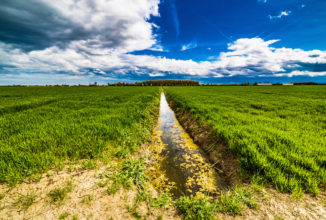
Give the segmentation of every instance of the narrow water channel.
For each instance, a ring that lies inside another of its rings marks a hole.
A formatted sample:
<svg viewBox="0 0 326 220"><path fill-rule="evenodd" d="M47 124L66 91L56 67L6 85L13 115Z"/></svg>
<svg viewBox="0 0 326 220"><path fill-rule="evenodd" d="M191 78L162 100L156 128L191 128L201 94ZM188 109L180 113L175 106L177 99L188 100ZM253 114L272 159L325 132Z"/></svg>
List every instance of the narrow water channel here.
<svg viewBox="0 0 326 220"><path fill-rule="evenodd" d="M158 125L156 129L156 133L159 137L163 146L161 153L162 161L162 167L168 180L176 185L171 192L176 196L185 195L196 195L199 193L212 195L216 194L223 185L224 185L222 180L212 166L204 152L195 144L192 139L181 126L176 118L175 114L168 104L164 94L162 91L160 106L160 115Z"/></svg>

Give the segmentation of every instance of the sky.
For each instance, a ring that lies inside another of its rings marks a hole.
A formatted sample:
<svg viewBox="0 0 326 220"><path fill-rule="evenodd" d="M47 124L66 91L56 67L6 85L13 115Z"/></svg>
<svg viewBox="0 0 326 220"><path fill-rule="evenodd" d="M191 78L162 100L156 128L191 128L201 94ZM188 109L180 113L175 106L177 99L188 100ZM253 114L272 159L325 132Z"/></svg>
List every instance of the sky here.
<svg viewBox="0 0 326 220"><path fill-rule="evenodd" d="M203 83L281 82L303 82L310 81L326 83L326 1L321 0L172 0L10 0L0 0L0 85L25 84L33 85L56 84L87 84L95 81L101 84L112 83L120 81L127 82L161 79L186 79L197 80Z"/></svg>

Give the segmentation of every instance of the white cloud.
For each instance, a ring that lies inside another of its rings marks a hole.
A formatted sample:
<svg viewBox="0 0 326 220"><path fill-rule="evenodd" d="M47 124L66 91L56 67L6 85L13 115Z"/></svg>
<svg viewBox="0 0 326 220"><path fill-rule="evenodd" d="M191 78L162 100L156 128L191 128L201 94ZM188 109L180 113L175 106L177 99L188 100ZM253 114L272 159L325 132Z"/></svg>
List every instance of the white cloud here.
<svg viewBox="0 0 326 220"><path fill-rule="evenodd" d="M161 77L166 75L162 73L161 73L150 73L149 76L154 77Z"/></svg>
<svg viewBox="0 0 326 220"><path fill-rule="evenodd" d="M290 77L297 76L308 76L312 77L321 76L326 76L326 71L319 72L307 71L292 71L292 72L286 74L282 73L273 75L276 76L281 76L279 77L286 76Z"/></svg>
<svg viewBox="0 0 326 220"><path fill-rule="evenodd" d="M280 18L288 16L293 12L289 11L281 11L280 14L276 15L277 16L268 15L269 19L272 19L270 20L275 19L282 19Z"/></svg>
<svg viewBox="0 0 326 220"><path fill-rule="evenodd" d="M187 50L196 48L198 46L196 42L194 41L193 41L189 43L185 45L184 44L181 48L181 51L186 51Z"/></svg>
<svg viewBox="0 0 326 220"><path fill-rule="evenodd" d="M149 49L149 50L163 52L169 52L169 50L165 49L162 45L156 44L154 45L150 48Z"/></svg>
<svg viewBox="0 0 326 220"><path fill-rule="evenodd" d="M108 49L96 49L88 48L88 51L84 53L79 53L83 47L83 43L78 43L70 44L68 48L62 49L56 47L52 47L42 50L25 53L16 49L8 49L7 45L1 44L0 49L0 55L4 54L6 65L15 67L14 70L23 70L28 73L37 72L49 73L66 72L75 75L86 75L90 74L101 76L117 77L126 76L131 73L137 75L162 76L166 76L170 74L177 74L200 77L228 77L237 75L252 76L289 76L289 77L302 75L311 76L324 76L326 70L315 71L307 69L311 66L324 64L326 69L326 52L318 50L305 51L300 49L284 48L275 48L270 45L280 40L273 40L265 41L260 38L242 38L228 45L228 51L218 54L214 60L198 62L191 60L183 60L171 59L146 55L135 55L122 53ZM5 69L0 70L0 73L12 74L9 67Z"/></svg>
<svg viewBox="0 0 326 220"><path fill-rule="evenodd" d="M26 34L33 35L32 39L33 43L29 43L29 50L32 50L54 46L64 47L75 42L82 44L86 47L94 49L101 48L108 48L122 52L129 52L137 50L143 50L151 47L157 43L153 31L157 26L148 21L153 16L159 16L158 7L160 0L54 0L31 0L30 4L23 1L5 1L0 3L0 11L7 20L3 21L24 28L18 29L4 27L1 31L8 36L15 36L11 42L16 41L15 44L26 47L26 43L22 45L25 40ZM21 32L21 35L17 34L17 30Z"/></svg>
<svg viewBox="0 0 326 220"><path fill-rule="evenodd" d="M19 83L19 77L31 82L36 78L44 82L48 79L55 81L66 80L82 82L96 78L107 80L135 75L139 76L144 75L152 77L167 76L171 74L177 74L198 77L228 77L237 75L254 76L325 76L326 68L326 52L318 50L305 51L300 49L284 48L276 48L272 46L277 40L270 40L266 41L260 38L241 38L229 44L226 52L213 54L205 61L198 62L191 60L181 60L145 55L134 55L129 52L146 49L157 51L166 51L153 33L153 29L160 27L149 22L150 16L159 16L158 8L159 0L81 0L75 1L59 0L55 1L49 0L33 0L34 3L41 2L46 12L52 11L56 16L49 16L53 21L45 20L46 27L54 26L51 33L45 32L41 35L52 35L51 44L47 46L37 47L27 50L17 44L8 44L0 41L0 82L10 78ZM18 20L24 19L31 23L34 16L27 10L23 13L16 13L10 14ZM188 50L197 47L197 43L193 41L181 47L182 51ZM290 15L291 11L284 11L271 19ZM20 8L25 8L29 5L22 1ZM4 11L0 8L1 13L11 13L15 10ZM64 43L58 43L61 38ZM20 12L17 5L16 12Z"/></svg>

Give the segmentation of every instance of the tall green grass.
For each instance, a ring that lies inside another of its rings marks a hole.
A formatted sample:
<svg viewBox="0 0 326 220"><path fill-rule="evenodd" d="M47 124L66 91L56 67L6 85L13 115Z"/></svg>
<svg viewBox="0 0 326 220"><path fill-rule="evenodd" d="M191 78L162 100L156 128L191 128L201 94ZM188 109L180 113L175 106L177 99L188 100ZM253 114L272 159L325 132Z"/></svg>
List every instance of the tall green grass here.
<svg viewBox="0 0 326 220"><path fill-rule="evenodd" d="M237 87L224 87L165 87L168 99L173 100L183 111L189 111L204 124L208 124L212 132L218 136L219 140L227 144L232 151L238 155L242 167L250 173L259 175L275 185L281 192L296 192L302 190L314 194L318 193L320 185L325 185L326 181L326 86L303 86Z"/></svg>
<svg viewBox="0 0 326 220"><path fill-rule="evenodd" d="M13 185L29 176L46 171L54 165L67 160L73 160L99 158L107 151L113 151L122 156L134 150L140 145L150 138L152 130L158 111L160 88L148 87L48 87L0 87L0 182L7 182Z"/></svg>

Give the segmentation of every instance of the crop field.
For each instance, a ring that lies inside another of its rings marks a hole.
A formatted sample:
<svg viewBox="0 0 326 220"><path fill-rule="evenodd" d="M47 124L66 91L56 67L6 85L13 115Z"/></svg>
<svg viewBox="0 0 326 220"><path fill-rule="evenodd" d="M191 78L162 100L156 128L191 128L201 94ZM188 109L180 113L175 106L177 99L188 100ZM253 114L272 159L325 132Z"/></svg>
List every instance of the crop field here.
<svg viewBox="0 0 326 220"><path fill-rule="evenodd" d="M101 158L105 153L114 153L114 155L123 156L134 150L151 137L151 132L154 126L158 112L160 88L156 87L119 88L114 87L0 87L0 181L14 184L34 174L43 172L66 161L75 161L81 159Z"/></svg>
<svg viewBox="0 0 326 220"><path fill-rule="evenodd" d="M200 123L209 125L211 132L218 136L220 140L227 144L231 151L237 154L242 168L250 173L259 177L272 184L282 192L305 192L317 195L320 186L325 186L326 180L326 86L291 86L235 87L164 87L168 99L173 101L185 111L189 111L193 116L198 118Z"/></svg>

